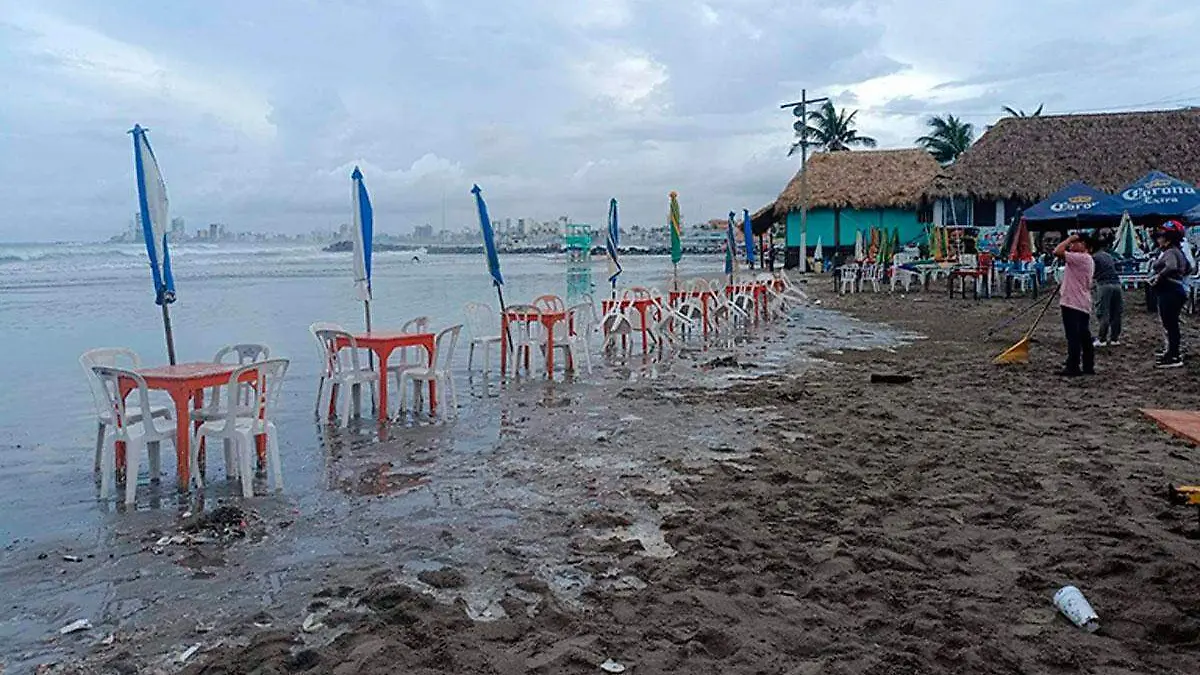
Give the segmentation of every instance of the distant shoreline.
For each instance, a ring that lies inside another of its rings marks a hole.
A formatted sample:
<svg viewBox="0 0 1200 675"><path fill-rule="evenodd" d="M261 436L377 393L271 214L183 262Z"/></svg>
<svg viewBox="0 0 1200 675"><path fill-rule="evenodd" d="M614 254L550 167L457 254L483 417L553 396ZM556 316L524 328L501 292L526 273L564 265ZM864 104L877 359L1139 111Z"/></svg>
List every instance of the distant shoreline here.
<svg viewBox="0 0 1200 675"><path fill-rule="evenodd" d="M417 253L422 250L427 254L433 255L454 254L484 254L484 245L405 246L377 243L373 247L373 252L410 252ZM565 254L568 250L559 245L513 247L497 249L499 254ZM671 251L668 246L644 247L618 248L620 255L646 255L655 256L668 255ZM348 253L353 251L353 242L342 241L323 247L322 252ZM699 255L708 254L721 254L722 250L709 247L684 246L683 250L685 254ZM604 256L606 247L596 246L591 249L591 256Z"/></svg>

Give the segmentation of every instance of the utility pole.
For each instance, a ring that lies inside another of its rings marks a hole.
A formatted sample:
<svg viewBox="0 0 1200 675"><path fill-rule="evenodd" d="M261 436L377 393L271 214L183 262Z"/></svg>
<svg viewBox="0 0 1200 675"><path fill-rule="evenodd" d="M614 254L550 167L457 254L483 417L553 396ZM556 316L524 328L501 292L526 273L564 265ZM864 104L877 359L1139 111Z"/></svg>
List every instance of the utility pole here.
<svg viewBox="0 0 1200 675"><path fill-rule="evenodd" d="M788 269L799 266L801 273L807 272L807 214L809 198L806 169L808 149L810 144L808 140L807 109L808 104L821 103L827 101L827 97L808 99L806 89L802 89L801 101L782 104L781 109L791 108L797 120L793 125L793 129L801 134L799 143L802 153L801 178L801 218L799 247L786 246L784 267ZM786 242L786 220L785 222L785 246Z"/></svg>

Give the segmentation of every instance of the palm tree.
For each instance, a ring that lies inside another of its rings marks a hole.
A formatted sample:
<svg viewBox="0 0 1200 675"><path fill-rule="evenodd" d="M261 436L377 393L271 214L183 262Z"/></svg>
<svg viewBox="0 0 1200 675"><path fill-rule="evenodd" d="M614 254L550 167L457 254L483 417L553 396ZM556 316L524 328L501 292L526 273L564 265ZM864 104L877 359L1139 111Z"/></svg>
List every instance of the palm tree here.
<svg viewBox="0 0 1200 675"><path fill-rule="evenodd" d="M874 138L859 135L854 128L854 119L858 111L853 111L848 114L844 109L840 112L827 100L818 110L808 112L806 121L808 138L820 148L830 151L847 151L853 146L872 148L878 144ZM801 147L799 141L790 148L789 157ZM801 134L801 128L797 128L797 135ZM796 127L800 127L801 122L797 122Z"/></svg>
<svg viewBox="0 0 1200 675"><path fill-rule="evenodd" d="M974 131L973 125L948 114L944 118L937 116L931 117L927 122L930 129L930 133L917 139L916 143L930 152L936 160L943 164L950 164L969 148L973 141Z"/></svg>
<svg viewBox="0 0 1200 675"><path fill-rule="evenodd" d="M1030 117L1040 117L1042 114L1044 103L1038 106L1033 112L1028 114L1023 110L1018 110L1008 106L1003 106L1002 109L1009 117L1023 118Z"/></svg>

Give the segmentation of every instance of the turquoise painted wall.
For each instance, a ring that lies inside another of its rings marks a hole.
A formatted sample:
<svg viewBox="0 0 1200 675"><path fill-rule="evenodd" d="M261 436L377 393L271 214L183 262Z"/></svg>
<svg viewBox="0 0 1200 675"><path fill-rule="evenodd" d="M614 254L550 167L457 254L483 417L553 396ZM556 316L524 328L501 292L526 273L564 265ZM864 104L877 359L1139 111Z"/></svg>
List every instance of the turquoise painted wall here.
<svg viewBox="0 0 1200 675"><path fill-rule="evenodd" d="M858 210L854 209L843 209L840 216L840 234L842 246L853 246L856 229L866 231L873 227L882 227L889 231L898 227L902 244L922 238L926 226L918 222L916 210L886 209ZM830 209L816 209L809 212L807 222L808 231L806 241L808 248L814 247L819 237L826 251L834 246L834 211ZM800 236L801 214L798 210L789 212L786 227L786 242L788 246L800 246Z"/></svg>

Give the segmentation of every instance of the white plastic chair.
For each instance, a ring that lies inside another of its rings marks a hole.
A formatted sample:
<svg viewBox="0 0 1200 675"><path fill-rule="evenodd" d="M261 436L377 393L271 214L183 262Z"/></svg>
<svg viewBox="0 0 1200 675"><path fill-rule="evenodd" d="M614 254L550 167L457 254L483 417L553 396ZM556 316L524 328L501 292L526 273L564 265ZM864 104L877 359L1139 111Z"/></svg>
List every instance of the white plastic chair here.
<svg viewBox="0 0 1200 675"><path fill-rule="evenodd" d="M214 355L213 363L221 364L232 361L231 357L236 357L236 363L241 366L266 360L270 358L270 349L266 344L245 343L224 346ZM190 416L193 422L203 422L225 414L219 405L221 397L220 387L214 387L210 395L210 400L208 404L191 412ZM244 408L252 404L253 392L247 386L239 387L239 395L236 399L235 404Z"/></svg>
<svg viewBox="0 0 1200 675"><path fill-rule="evenodd" d="M540 311L549 313L566 311L564 302L562 298L556 295L549 294L540 296L533 301L532 305Z"/></svg>
<svg viewBox="0 0 1200 675"><path fill-rule="evenodd" d="M679 312L664 301L660 294L653 294L652 299L656 316L649 322L648 333L653 346L659 350L660 356L666 353L668 347L678 344L681 340L674 332L677 323L682 331L686 328L692 328L694 324L690 318Z"/></svg>
<svg viewBox="0 0 1200 675"><path fill-rule="evenodd" d="M124 442L126 450L125 457L126 471L125 504L131 505L135 503L140 456L143 452L147 453L151 480L157 480L161 466L160 445L163 440L175 443L176 425L173 415L158 418L152 413L147 384L143 377L135 371L109 366L96 366L91 370L99 381L112 416L112 425L114 429L113 442L105 447L101 461L101 499L107 499L111 493L116 475L116 442ZM141 420L135 422L126 412L126 402L121 390L122 379L133 383L137 398L136 410Z"/></svg>
<svg viewBox="0 0 1200 675"><path fill-rule="evenodd" d="M260 436L266 436L267 459L276 492L283 489L282 472L278 447L277 431L270 414L278 397L289 363L286 359L275 359L250 363L235 370L224 388L227 398L220 415L203 423L193 432L189 459L192 475L198 487L203 488L203 479L199 465L200 439L221 439L226 447L225 458L227 478L240 477L243 498L253 497L253 464L257 456L256 439ZM248 406L242 408L239 404L242 389L253 392Z"/></svg>
<svg viewBox="0 0 1200 675"><path fill-rule="evenodd" d="M840 266L839 270L840 292L843 294L856 292L858 284L859 265L855 263L851 263Z"/></svg>
<svg viewBox="0 0 1200 675"><path fill-rule="evenodd" d="M545 343L543 325L540 320L540 311L532 305L511 305L506 308L511 313L520 314L530 320L509 321L509 334L513 356L515 359L514 372L520 372L523 361L523 356L530 362L526 373L532 372L533 366L532 355L536 348L537 353L542 353Z"/></svg>
<svg viewBox="0 0 1200 675"><path fill-rule="evenodd" d="M595 325L593 304L584 302L577 304L568 309L568 323L570 330L565 342L568 346L568 350L573 367L577 373L580 369L581 359L589 375L592 371L590 348L591 336Z"/></svg>
<svg viewBox="0 0 1200 675"><path fill-rule="evenodd" d="M122 367L137 371L141 366L141 360L137 353L127 348L100 348L90 350L81 355L79 361L84 371L93 399L97 421L97 434L94 458L94 471L99 472L101 468L101 457L108 427L114 424L111 405L102 383L93 370L94 366ZM152 417L169 418L173 417L173 408L163 405L152 405L150 409ZM136 423L142 421L142 414L140 408L129 413L126 417L127 423Z"/></svg>
<svg viewBox="0 0 1200 675"><path fill-rule="evenodd" d="M898 283L902 285L905 293L909 292L914 282L920 283L921 277L919 272L902 267L903 261L900 254L895 254L893 258L891 269L890 291L895 292Z"/></svg>
<svg viewBox="0 0 1200 675"><path fill-rule="evenodd" d="M464 305L464 311L469 342L468 369L469 373L473 371L473 361L476 348L480 347L483 352L483 373L486 378L490 372L491 363L490 356L490 344L501 345L502 337L498 331L499 327L489 305L471 302Z"/></svg>
<svg viewBox="0 0 1200 675"><path fill-rule="evenodd" d="M318 415L325 420L336 395L336 390L346 386L351 391L342 399L343 409L339 414L342 427L348 426L351 400L353 397L356 414L361 415L361 398L363 385L369 385L374 398L374 386L378 380L379 373L361 364L358 345L353 335L343 330L316 330L316 334L323 347L323 355L324 369L322 390L318 394ZM331 405L323 405L325 385L329 385L331 401Z"/></svg>
<svg viewBox="0 0 1200 675"><path fill-rule="evenodd" d="M428 356L422 347L402 347L389 360L386 376L393 376L399 386L402 373L409 368L420 367L428 367ZM419 316L406 321L402 326L400 332L408 334L425 333L429 332L432 321L429 316Z"/></svg>
<svg viewBox="0 0 1200 675"><path fill-rule="evenodd" d="M725 330L732 333L739 323L745 324L751 316L733 304L731 299L725 292L723 281L710 282L710 318L718 331Z"/></svg>
<svg viewBox="0 0 1200 675"><path fill-rule="evenodd" d="M630 311L637 313L630 304L628 311L622 308L622 302L615 302L601 320L601 329L604 336L603 351L607 354L610 349L619 345L624 352L627 361L630 357L632 347L634 323L629 314Z"/></svg>
<svg viewBox="0 0 1200 675"><path fill-rule="evenodd" d="M344 329L341 325L330 322L315 322L309 326L310 333L313 337L317 347L319 361L325 363L329 360L324 341L318 335L318 331L343 331ZM314 412L316 416L320 417L322 413L321 408L325 386L327 382L328 377L327 373L329 369L327 366L322 368L319 380L317 396Z"/></svg>
<svg viewBox="0 0 1200 675"><path fill-rule="evenodd" d="M460 332L463 326L459 324L442 330L436 337L433 366L409 368L402 373L400 386L401 396L401 411L407 410L408 394L408 384L412 384L413 388L418 390L414 394L419 406L422 399L418 392L422 383L434 382L441 392L448 392L451 412L450 416L457 417L457 394L452 372L453 358Z"/></svg>
<svg viewBox="0 0 1200 675"><path fill-rule="evenodd" d="M872 263L863 267L862 278L860 285L860 289L868 282L871 284L873 292L878 293L883 282L884 266L876 263Z"/></svg>

